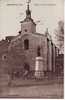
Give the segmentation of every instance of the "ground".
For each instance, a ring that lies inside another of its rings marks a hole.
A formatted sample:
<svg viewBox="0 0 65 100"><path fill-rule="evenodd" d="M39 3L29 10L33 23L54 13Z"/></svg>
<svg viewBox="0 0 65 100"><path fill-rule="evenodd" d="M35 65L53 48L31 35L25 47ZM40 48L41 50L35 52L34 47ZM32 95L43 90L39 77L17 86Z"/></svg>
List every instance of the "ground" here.
<svg viewBox="0 0 65 100"><path fill-rule="evenodd" d="M49 81L42 80L44 81L36 80L38 81L32 80L24 80L22 81L18 80L20 81L17 80L11 83L13 84L10 86L4 86L0 88L0 97L13 97L18 98L16 97L25 98L50 98L48 99L52 98L59 99L63 98L63 92L64 94L63 87L64 89L63 84L62 82L58 83L60 82L51 81L47 80Z"/></svg>

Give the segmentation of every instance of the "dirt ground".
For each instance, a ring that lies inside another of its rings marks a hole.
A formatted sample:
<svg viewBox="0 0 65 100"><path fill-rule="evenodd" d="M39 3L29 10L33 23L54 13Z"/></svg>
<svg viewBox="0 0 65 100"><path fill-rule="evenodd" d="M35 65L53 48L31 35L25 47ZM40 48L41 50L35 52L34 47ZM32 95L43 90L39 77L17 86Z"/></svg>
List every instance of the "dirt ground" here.
<svg viewBox="0 0 65 100"><path fill-rule="evenodd" d="M55 83L53 84L47 84L39 85L35 85L31 86L33 85L29 86L13 86L7 87L9 86L6 87L4 86L0 88L0 97L16 98L47 98L51 99L51 98L55 99L59 99L63 98L64 91L63 90L64 86L63 88L63 84L59 84Z"/></svg>

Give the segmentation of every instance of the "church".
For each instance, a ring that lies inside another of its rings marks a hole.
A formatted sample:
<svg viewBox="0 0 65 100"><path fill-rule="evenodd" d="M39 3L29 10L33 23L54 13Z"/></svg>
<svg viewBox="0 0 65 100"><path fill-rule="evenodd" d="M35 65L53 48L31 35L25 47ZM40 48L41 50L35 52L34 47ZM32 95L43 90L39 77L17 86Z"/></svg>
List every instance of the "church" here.
<svg viewBox="0 0 65 100"><path fill-rule="evenodd" d="M37 33L36 30L36 24L32 18L31 16L31 12L29 7L29 3L27 6L26 15L25 19L19 23L21 23L21 30L20 30L18 35L16 36L11 37L7 37L6 40L8 43L7 52L4 52L3 56L2 54L2 61L3 65L5 62L7 67L8 65L8 68L13 69L15 71L19 69L20 69L21 72L21 69L24 69L28 71L35 71L36 69L37 60L39 60L39 68L38 71L42 71L43 72L45 71L54 72L56 71L55 66L56 58L58 49L57 48L53 42L50 35L48 31L48 28L45 33L46 34ZM42 59L42 68L41 66L41 57ZM39 70L40 69L41 67L41 70Z"/></svg>

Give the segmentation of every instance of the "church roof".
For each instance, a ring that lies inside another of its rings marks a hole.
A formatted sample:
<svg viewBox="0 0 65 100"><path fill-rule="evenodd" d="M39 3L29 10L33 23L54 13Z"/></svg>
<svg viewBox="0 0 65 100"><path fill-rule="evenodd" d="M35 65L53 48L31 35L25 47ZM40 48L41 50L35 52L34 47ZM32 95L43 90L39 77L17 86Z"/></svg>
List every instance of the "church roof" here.
<svg viewBox="0 0 65 100"><path fill-rule="evenodd" d="M31 33L35 35L45 36L45 34L37 33L38 32L34 33Z"/></svg>
<svg viewBox="0 0 65 100"><path fill-rule="evenodd" d="M33 20L32 18L26 18L22 21L19 22L21 23L31 21L35 26L36 24Z"/></svg>
<svg viewBox="0 0 65 100"><path fill-rule="evenodd" d="M34 25L36 25L32 18L31 17L31 12L29 8L29 4L28 2L26 13L26 18L22 21L20 23L31 21Z"/></svg>

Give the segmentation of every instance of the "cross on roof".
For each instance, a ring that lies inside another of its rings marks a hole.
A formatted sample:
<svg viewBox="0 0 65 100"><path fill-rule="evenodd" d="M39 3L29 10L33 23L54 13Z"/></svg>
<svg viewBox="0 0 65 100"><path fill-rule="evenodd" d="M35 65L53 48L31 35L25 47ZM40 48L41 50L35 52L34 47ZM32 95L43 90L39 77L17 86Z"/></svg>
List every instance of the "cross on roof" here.
<svg viewBox="0 0 65 100"><path fill-rule="evenodd" d="M32 1L30 0L26 0L27 4L30 5L28 4Z"/></svg>

